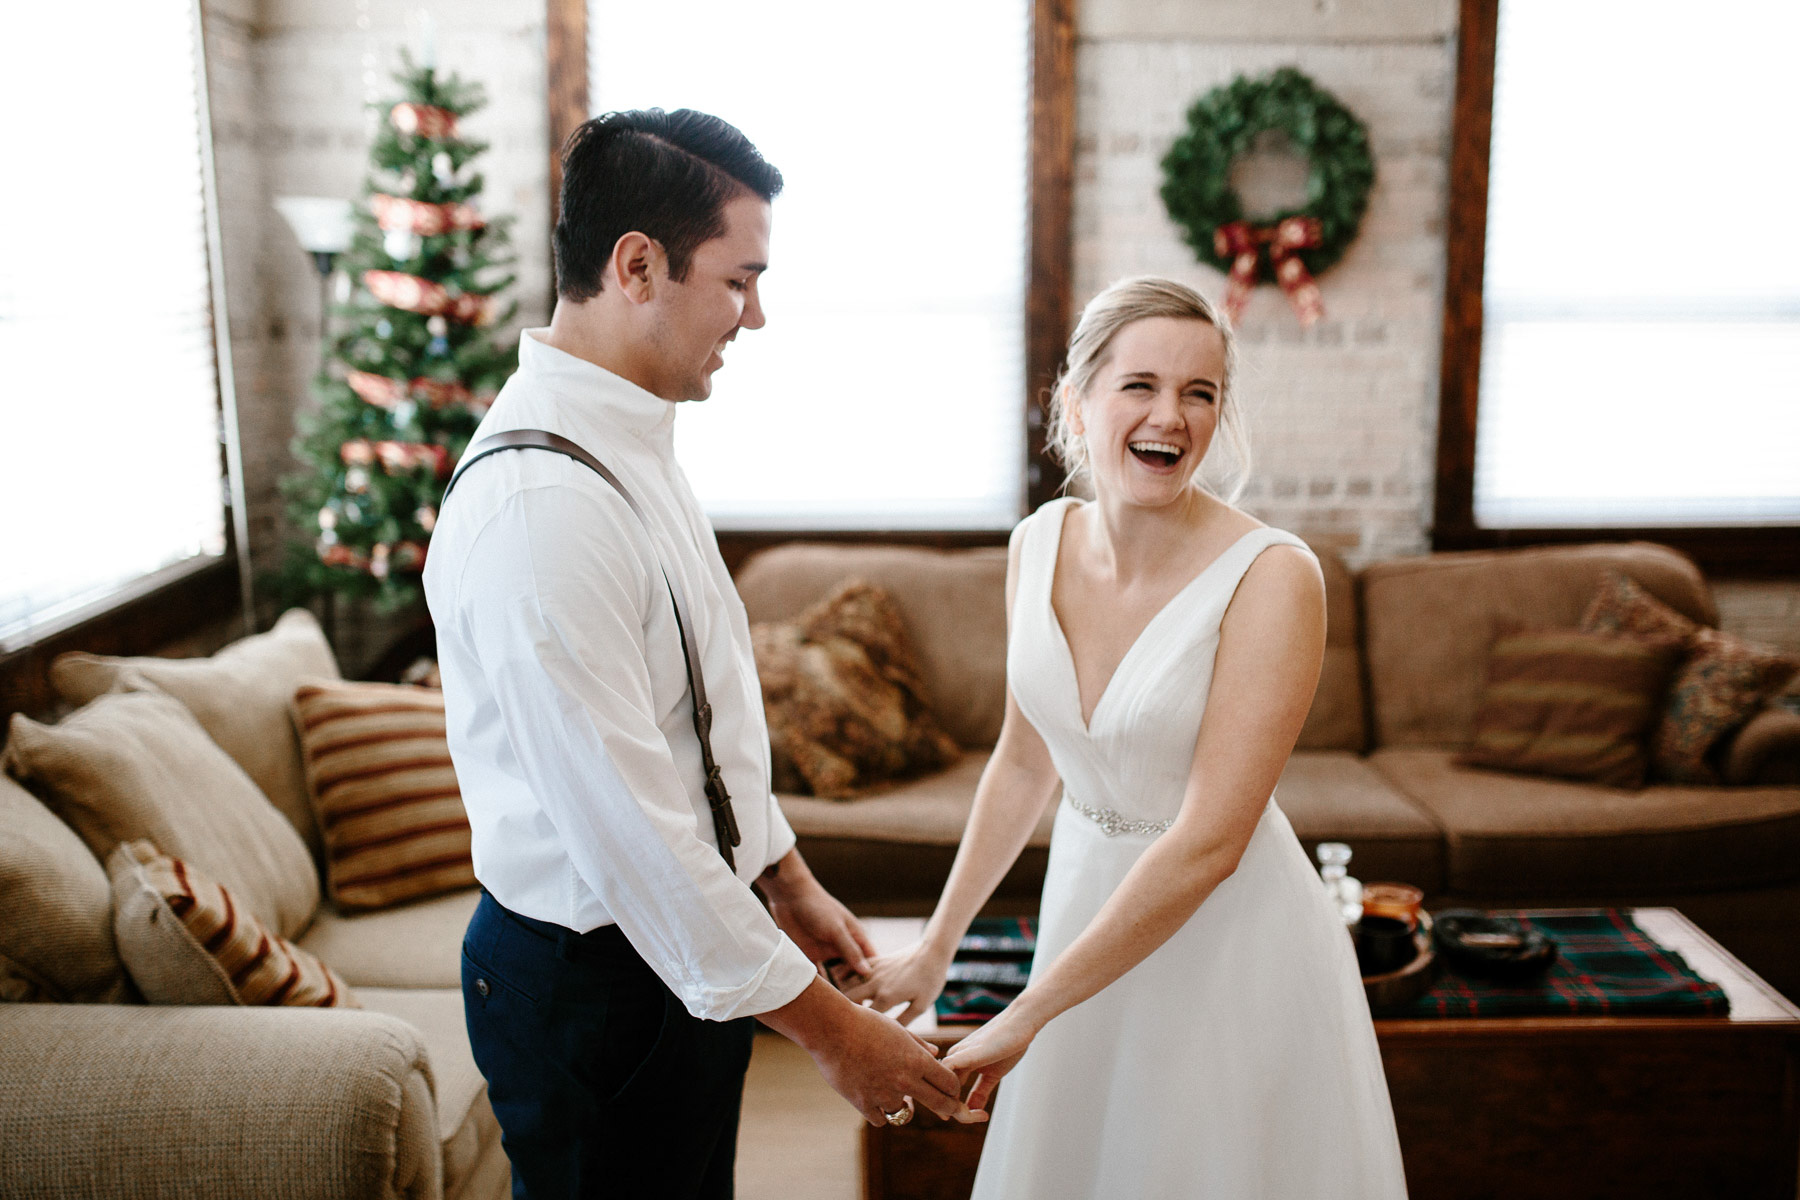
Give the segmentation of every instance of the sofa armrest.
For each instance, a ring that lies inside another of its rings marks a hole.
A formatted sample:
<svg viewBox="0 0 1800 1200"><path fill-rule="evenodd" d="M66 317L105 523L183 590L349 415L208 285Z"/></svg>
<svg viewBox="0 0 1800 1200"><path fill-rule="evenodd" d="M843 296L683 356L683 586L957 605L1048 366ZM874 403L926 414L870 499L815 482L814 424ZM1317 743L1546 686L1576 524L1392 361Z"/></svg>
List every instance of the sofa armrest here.
<svg viewBox="0 0 1800 1200"><path fill-rule="evenodd" d="M353 1010L0 1004L0 1078L7 1081L0 1107L0 1176L14 1200L71 1196L203 1200L347 1200L439 1197L442 1190L442 1164L431 1075L423 1042L413 1027L394 1017Z"/></svg>
<svg viewBox="0 0 1800 1200"><path fill-rule="evenodd" d="M1755 716L1737 732L1725 749L1722 765L1722 777L1727 784L1740 785L1800 784L1800 714L1778 707L1770 707Z"/></svg>

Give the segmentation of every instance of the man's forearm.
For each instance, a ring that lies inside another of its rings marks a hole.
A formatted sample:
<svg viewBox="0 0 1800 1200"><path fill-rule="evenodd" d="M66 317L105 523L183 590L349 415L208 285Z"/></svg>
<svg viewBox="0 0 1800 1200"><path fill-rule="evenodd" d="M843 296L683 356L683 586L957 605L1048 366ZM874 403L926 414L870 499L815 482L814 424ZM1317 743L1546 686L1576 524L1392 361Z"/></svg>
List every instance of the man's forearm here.
<svg viewBox="0 0 1800 1200"><path fill-rule="evenodd" d="M787 901L809 886L816 887L817 883L796 846L774 863L770 864L757 878L755 885L772 904Z"/></svg>

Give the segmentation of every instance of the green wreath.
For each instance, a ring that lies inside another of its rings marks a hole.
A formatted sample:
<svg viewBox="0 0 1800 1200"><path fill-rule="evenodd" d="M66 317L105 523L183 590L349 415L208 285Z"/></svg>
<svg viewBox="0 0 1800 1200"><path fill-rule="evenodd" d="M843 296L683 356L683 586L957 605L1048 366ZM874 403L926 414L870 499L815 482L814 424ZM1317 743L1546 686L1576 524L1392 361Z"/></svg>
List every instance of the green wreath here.
<svg viewBox="0 0 1800 1200"><path fill-rule="evenodd" d="M1272 228L1291 216L1317 220L1318 244L1293 252L1314 277L1338 262L1356 236L1375 175L1365 126L1336 99L1296 69L1284 67L1261 79L1239 78L1200 97L1189 110L1187 131L1175 141L1161 163L1165 178L1160 194L1171 218L1184 229L1185 239L1202 261L1229 271L1234 256L1215 245L1215 232L1246 219L1241 202L1229 184L1231 162L1251 149L1256 135L1267 130L1281 130L1310 163L1306 204L1255 223Z"/></svg>

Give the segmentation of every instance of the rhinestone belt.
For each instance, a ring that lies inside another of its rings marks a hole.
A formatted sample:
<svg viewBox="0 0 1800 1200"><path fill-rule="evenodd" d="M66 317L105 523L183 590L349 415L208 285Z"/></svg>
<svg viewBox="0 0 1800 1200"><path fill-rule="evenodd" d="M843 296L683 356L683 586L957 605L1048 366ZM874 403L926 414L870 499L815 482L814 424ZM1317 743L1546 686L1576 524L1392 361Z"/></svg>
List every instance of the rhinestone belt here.
<svg viewBox="0 0 1800 1200"><path fill-rule="evenodd" d="M1098 825L1106 836L1113 837L1125 834L1154 835L1166 832L1172 827L1173 819L1161 821L1139 820L1129 819L1109 807L1088 805L1065 792L1065 796L1072 808Z"/></svg>

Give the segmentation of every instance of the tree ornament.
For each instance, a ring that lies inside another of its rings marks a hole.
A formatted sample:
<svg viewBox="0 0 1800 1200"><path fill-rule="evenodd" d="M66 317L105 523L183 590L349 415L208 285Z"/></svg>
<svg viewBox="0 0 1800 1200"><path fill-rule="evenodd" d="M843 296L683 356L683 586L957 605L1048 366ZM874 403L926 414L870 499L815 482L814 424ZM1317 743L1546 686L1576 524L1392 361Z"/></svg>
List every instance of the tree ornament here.
<svg viewBox="0 0 1800 1200"><path fill-rule="evenodd" d="M403 399L391 409L391 419L397 429L404 429L411 425L417 411L417 405L410 399Z"/></svg>
<svg viewBox="0 0 1800 1200"><path fill-rule="evenodd" d="M370 476L367 470L359 465L348 469L345 473L344 486L347 491L354 494L361 494L367 492L370 482ZM345 514L353 521L360 518L354 505L345 505Z"/></svg>
<svg viewBox="0 0 1800 1200"><path fill-rule="evenodd" d="M370 198L370 208L380 228L387 232L406 231L422 236L438 236L449 232L480 229L485 223L474 207L466 203L429 203L377 192Z"/></svg>
<svg viewBox="0 0 1800 1200"><path fill-rule="evenodd" d="M361 523L363 513L360 506L354 499L344 503L344 512L346 519L353 523Z"/></svg>
<svg viewBox="0 0 1800 1200"><path fill-rule="evenodd" d="M1310 326L1324 313L1315 277L1336 264L1356 237L1375 175L1365 126L1336 99L1296 69L1284 67L1261 79L1238 78L1201 96L1188 111L1188 127L1162 159L1164 204L1198 258L1230 274L1224 308L1229 320L1237 321L1256 282L1267 274L1285 291L1302 324ZM1228 178L1232 162L1250 150L1257 135L1270 129L1282 132L1309 161L1307 205L1257 222L1248 221Z"/></svg>
<svg viewBox="0 0 1800 1200"><path fill-rule="evenodd" d="M448 152L440 152L433 157L431 164L433 175L438 184L443 187L449 187L455 183L455 171L453 159Z"/></svg>
<svg viewBox="0 0 1800 1200"><path fill-rule="evenodd" d="M451 138L457 136L457 117L452 111L434 105L411 102L402 102L394 105L390 111L390 122L397 131L403 134L436 140Z"/></svg>
<svg viewBox="0 0 1800 1200"><path fill-rule="evenodd" d="M375 299L390 307L427 316L443 315L461 324L484 326L493 318L494 306L492 296L469 293L453 295L444 285L412 274L387 270L371 270L363 272L364 285Z"/></svg>
<svg viewBox="0 0 1800 1200"><path fill-rule="evenodd" d="M335 510L328 506L320 509L318 516L318 524L321 531L330 532L335 529L337 514Z"/></svg>
<svg viewBox="0 0 1800 1200"><path fill-rule="evenodd" d="M368 566L369 573L379 580L384 579L388 576L389 566L390 547L385 543L379 543L374 546L372 556Z"/></svg>
<svg viewBox="0 0 1800 1200"><path fill-rule="evenodd" d="M424 531L428 534L434 530L436 517L436 509L428 505L418 508L414 514L415 520Z"/></svg>
<svg viewBox="0 0 1800 1200"><path fill-rule="evenodd" d="M420 248L421 242L419 235L407 229L393 229L387 231L383 237L384 251L397 263L406 263L416 256Z"/></svg>
<svg viewBox="0 0 1800 1200"><path fill-rule="evenodd" d="M427 333L434 337L442 337L446 335L448 330L448 324L442 315L430 317L426 323Z"/></svg>

